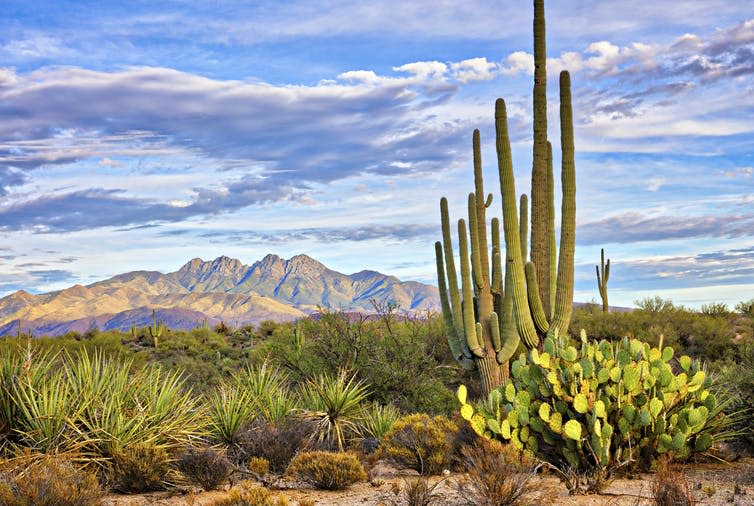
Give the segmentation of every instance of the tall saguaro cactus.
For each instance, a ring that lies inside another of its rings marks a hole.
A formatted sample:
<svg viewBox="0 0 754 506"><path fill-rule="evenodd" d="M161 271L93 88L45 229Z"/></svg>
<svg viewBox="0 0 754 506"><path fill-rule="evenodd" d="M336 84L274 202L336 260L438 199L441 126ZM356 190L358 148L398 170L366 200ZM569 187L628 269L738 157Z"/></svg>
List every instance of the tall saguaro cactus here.
<svg viewBox="0 0 754 506"><path fill-rule="evenodd" d="M547 139L544 0L534 0L535 83L534 88L534 145L531 196L531 261L527 263L528 203L526 195L522 194L518 210L505 103L499 98L495 107L496 145L503 215L505 250L501 248L499 222L495 217L491 222L491 251L487 239L486 210L491 206L493 197L484 193L481 163L479 133L475 129L473 141L475 191L468 195L468 230L464 219L457 220L461 285L459 290L452 243L447 199L441 199L442 243L435 244L439 288L447 336L452 353L465 369L478 369L485 395L508 376L508 362L521 341L529 348L538 347L541 336L566 332L572 313L575 233L575 173L572 116L569 73L563 71L560 76L560 119L562 162L561 175L562 187L561 230L559 256L556 263L555 219L551 145Z"/></svg>
<svg viewBox="0 0 754 506"><path fill-rule="evenodd" d="M607 287L610 271L610 258L605 263L604 249L601 249L601 262L599 266L595 266L596 269L597 283L600 295L602 300L603 312L609 312L608 297Z"/></svg>

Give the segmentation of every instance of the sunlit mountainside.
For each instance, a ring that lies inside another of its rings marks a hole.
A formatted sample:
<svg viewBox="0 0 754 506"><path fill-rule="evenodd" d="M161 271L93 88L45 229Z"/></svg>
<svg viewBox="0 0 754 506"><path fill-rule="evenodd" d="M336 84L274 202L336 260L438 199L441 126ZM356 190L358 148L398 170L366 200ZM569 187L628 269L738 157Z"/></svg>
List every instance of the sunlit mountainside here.
<svg viewBox="0 0 754 506"><path fill-rule="evenodd" d="M348 275L331 270L311 257L298 255L286 260L274 254L270 254L249 266L236 259L222 256L210 261L194 258L176 271L166 274L155 271L132 271L85 286L77 285L58 291L36 295L18 291L0 300L0 335L16 333L20 321L23 332L31 331L35 334L58 335L70 331L85 331L93 327L104 329L123 329L150 324L154 308L158 317L170 328L193 328L206 319L211 325L222 321L231 326L254 324L267 319L286 321L296 319L314 311L319 307L350 311L370 312L374 310L372 301L397 303L402 309L414 311L435 310L439 308L437 288L417 282L402 282L395 277L367 270Z"/></svg>

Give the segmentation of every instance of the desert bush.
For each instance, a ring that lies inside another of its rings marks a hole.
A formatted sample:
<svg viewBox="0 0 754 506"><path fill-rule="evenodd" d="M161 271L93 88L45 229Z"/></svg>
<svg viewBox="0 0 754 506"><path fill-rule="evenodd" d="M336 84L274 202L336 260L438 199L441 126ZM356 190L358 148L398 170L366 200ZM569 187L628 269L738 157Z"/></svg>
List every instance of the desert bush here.
<svg viewBox="0 0 754 506"><path fill-rule="evenodd" d="M362 430L361 420L363 415L363 405L368 395L368 386L343 370L336 376L325 374L309 380L303 385L301 393L302 407L299 412L302 418L312 423L313 431L312 438L326 449L343 451L348 441L360 435Z"/></svg>
<svg viewBox="0 0 754 506"><path fill-rule="evenodd" d="M415 470L423 475L429 475L438 474L450 466L454 453L453 441L458 429L455 423L442 416L432 417L426 414L412 414L399 419L394 423L391 431L384 436L383 448L384 454L399 466Z"/></svg>
<svg viewBox="0 0 754 506"><path fill-rule="evenodd" d="M198 485L203 489L207 491L215 489L228 480L233 470L233 466L224 454L213 448L207 447L203 448L190 448L177 458L176 463L177 469L188 479L193 483Z"/></svg>
<svg viewBox="0 0 754 506"><path fill-rule="evenodd" d="M733 428L738 431L740 440L754 447L754 419L751 415L754 404L754 342L748 342L742 346L738 363L729 364L721 370L719 383L724 386L726 392L730 399L730 403L725 412L737 418Z"/></svg>
<svg viewBox="0 0 754 506"><path fill-rule="evenodd" d="M358 371L359 378L371 387L368 399L383 405L392 404L404 412L426 412L432 414L451 414L455 408L451 386L463 381L474 381L473 377L467 377L456 365L448 350L441 318L433 316L422 318L398 314L394 308L377 317L338 312L322 311L314 318L299 320L295 327L291 324L280 327L277 332L253 353L260 362L268 357L291 372L294 381L301 382L326 374L334 376L344 369Z"/></svg>
<svg viewBox="0 0 754 506"><path fill-rule="evenodd" d="M7 506L94 506L99 505L104 494L95 475L78 468L71 461L60 455L42 455L29 453L11 463L6 461L1 467L5 468L0 472L0 504Z"/></svg>
<svg viewBox="0 0 754 506"><path fill-rule="evenodd" d="M163 490L165 486L165 481L171 470L169 456L163 448L147 444L141 444L124 448L114 452L109 470L109 478L113 485L114 490L126 493L138 493Z"/></svg>
<svg viewBox="0 0 754 506"><path fill-rule="evenodd" d="M465 389L458 391L462 405L461 414L479 434L509 442L519 449L527 450L565 473L590 474L607 478L614 469L625 465L647 469L658 456L667 453L681 458L709 449L718 435L719 425L717 399L708 389L710 382L699 362L683 355L676 360L682 372L675 374L672 364L676 364L672 347L658 349L636 340L590 342L582 333L581 346L577 348L560 339L546 338L541 354L536 349L512 362L510 381L492 392L487 402L474 407L467 403Z"/></svg>
<svg viewBox="0 0 754 506"><path fill-rule="evenodd" d="M247 463L247 468L249 472L257 476L260 481L269 473L270 469L270 465L269 461L265 458L261 457L250 457Z"/></svg>
<svg viewBox="0 0 754 506"><path fill-rule="evenodd" d="M404 479L402 485L393 484L392 495L388 493L384 494L378 504L389 506L430 506L443 504L443 495L439 489L444 480L440 480L432 484L427 476L411 479Z"/></svg>
<svg viewBox="0 0 754 506"><path fill-rule="evenodd" d="M658 460L657 467L651 481L651 489L654 506L693 506L697 503L689 489L688 483L684 475L677 467L672 464L672 460L668 456L664 456Z"/></svg>
<svg viewBox="0 0 754 506"><path fill-rule="evenodd" d="M307 448L312 430L311 423L293 418L276 424L271 424L263 420L257 420L240 434L238 443L231 450L234 460L238 463L244 463L253 457L260 457L268 460L270 470L276 473L283 473L293 458L299 451Z"/></svg>
<svg viewBox="0 0 754 506"><path fill-rule="evenodd" d="M367 476L363 467L356 455L351 452L338 452L313 451L299 453L294 459L288 469L287 474L294 476L302 481L319 489L332 490L342 490L357 482L366 480Z"/></svg>
<svg viewBox="0 0 754 506"><path fill-rule="evenodd" d="M230 490L227 497L213 501L210 506L288 506L289 503L285 497L280 495L274 495L267 489L248 481L245 481Z"/></svg>
<svg viewBox="0 0 754 506"><path fill-rule="evenodd" d="M476 506L526 506L544 504L546 494L541 493L543 484L535 481L538 465L534 459L517 450L511 445L503 445L498 442L480 439L475 444L461 448L461 457L463 468L467 472L465 480L458 481L458 492L466 504Z"/></svg>

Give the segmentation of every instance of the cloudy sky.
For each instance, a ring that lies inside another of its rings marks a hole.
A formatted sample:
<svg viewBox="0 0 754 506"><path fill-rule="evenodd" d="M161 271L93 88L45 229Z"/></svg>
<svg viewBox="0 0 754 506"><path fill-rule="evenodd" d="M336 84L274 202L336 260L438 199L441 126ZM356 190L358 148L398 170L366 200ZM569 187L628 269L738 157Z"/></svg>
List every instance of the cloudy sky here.
<svg viewBox="0 0 754 506"><path fill-rule="evenodd" d="M0 297L22 288L35 294L138 269L173 271L193 257L211 259L224 254L250 263L271 251L287 258L303 252L344 273L372 269L434 284L433 242L439 238L439 198L447 195L454 219L463 216L467 192L471 190L471 131L481 129L487 188L497 193L493 122L494 98L504 97L508 104L519 193L528 192L531 161L532 11L531 1L257 1L253 2L6 0L0 20ZM567 67L572 73L577 161L577 205L576 300L598 299L594 269L602 246L613 263L609 287L611 303L628 306L644 296L660 295L693 307L711 301L737 302L754 296L754 14L747 3L724 0L657 0L637 6L635 0L560 0L547 3L551 139L557 139L557 71Z"/></svg>

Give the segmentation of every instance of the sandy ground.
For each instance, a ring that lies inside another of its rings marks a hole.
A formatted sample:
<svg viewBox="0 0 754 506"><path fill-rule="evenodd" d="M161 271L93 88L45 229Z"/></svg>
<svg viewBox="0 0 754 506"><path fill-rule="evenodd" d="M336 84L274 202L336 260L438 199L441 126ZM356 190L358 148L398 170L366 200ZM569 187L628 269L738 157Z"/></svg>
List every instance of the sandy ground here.
<svg viewBox="0 0 754 506"><path fill-rule="evenodd" d="M682 470L699 506L754 506L754 458L746 457L732 463L709 463L684 465ZM382 475L378 474L371 481L357 484L344 491L332 492L300 488L287 488L296 486L282 481L282 489L273 492L286 496L292 506L304 499L312 500L318 506L389 506L406 504L394 493L409 480L416 479L416 475L388 473ZM647 474L633 479L616 479L599 494L574 496L569 495L565 486L553 475L540 476L536 478L541 495L537 503L570 506L640 506L651 505L651 475ZM194 493L183 489L169 492L132 496L109 495L104 501L103 506L142 506L151 504L165 506L209 506L228 494L224 491ZM464 479L464 475L457 474L444 477L431 477L432 483L441 481L436 490L442 497L433 504L451 506L466 504L457 492L457 482Z"/></svg>

